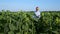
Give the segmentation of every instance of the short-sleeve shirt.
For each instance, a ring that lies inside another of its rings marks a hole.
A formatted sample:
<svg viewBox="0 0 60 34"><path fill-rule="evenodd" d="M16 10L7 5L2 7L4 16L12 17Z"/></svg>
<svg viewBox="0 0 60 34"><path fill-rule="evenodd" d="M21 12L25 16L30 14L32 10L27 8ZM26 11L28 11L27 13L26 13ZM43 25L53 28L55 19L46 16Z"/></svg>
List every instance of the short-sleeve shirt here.
<svg viewBox="0 0 60 34"><path fill-rule="evenodd" d="M34 12L36 16L40 18L40 11L36 11Z"/></svg>

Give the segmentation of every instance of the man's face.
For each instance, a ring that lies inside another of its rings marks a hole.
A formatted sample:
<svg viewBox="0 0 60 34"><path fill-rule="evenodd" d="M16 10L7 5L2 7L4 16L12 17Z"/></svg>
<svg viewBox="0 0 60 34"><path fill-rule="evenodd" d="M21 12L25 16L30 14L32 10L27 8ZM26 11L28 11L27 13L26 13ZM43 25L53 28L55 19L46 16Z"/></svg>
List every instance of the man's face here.
<svg viewBox="0 0 60 34"><path fill-rule="evenodd" d="M40 10L38 9L40 8L36 7L36 11Z"/></svg>

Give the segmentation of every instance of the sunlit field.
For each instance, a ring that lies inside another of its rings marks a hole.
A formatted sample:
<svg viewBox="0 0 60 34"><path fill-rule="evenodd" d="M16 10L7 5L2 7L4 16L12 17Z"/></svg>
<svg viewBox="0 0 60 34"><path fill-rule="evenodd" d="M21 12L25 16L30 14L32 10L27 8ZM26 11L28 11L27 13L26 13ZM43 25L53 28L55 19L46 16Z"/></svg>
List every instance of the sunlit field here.
<svg viewBox="0 0 60 34"><path fill-rule="evenodd" d="M41 16L39 19L31 17L35 14L34 13L33 11L28 12L30 11L23 12L25 11L22 11L12 12L8 10L6 11L2 10L1 12L0 10L0 34L60 34L60 11L42 11L40 16ZM36 20L37 20L37 21L36 22Z"/></svg>

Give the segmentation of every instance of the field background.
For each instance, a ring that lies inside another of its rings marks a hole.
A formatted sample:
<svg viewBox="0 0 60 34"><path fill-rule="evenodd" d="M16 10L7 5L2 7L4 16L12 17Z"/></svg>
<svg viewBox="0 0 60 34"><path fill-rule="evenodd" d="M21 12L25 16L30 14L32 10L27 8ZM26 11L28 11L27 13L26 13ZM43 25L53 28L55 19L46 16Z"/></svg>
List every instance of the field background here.
<svg viewBox="0 0 60 34"><path fill-rule="evenodd" d="M42 11L41 14L41 18L37 21L36 22L37 18L36 17L35 19L31 17L34 15L33 11L28 11L30 12L25 11L27 12L22 11L12 12L8 10L6 11L2 10L0 13L0 34L60 34L60 11Z"/></svg>

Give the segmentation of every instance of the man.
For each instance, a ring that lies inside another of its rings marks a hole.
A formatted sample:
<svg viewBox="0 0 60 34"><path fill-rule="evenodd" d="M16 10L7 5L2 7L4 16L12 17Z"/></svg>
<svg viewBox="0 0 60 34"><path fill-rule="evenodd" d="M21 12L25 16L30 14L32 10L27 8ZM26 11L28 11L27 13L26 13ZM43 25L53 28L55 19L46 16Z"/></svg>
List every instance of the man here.
<svg viewBox="0 0 60 34"><path fill-rule="evenodd" d="M40 18L40 14L39 7L36 7L36 11L34 11L35 15L36 18Z"/></svg>

